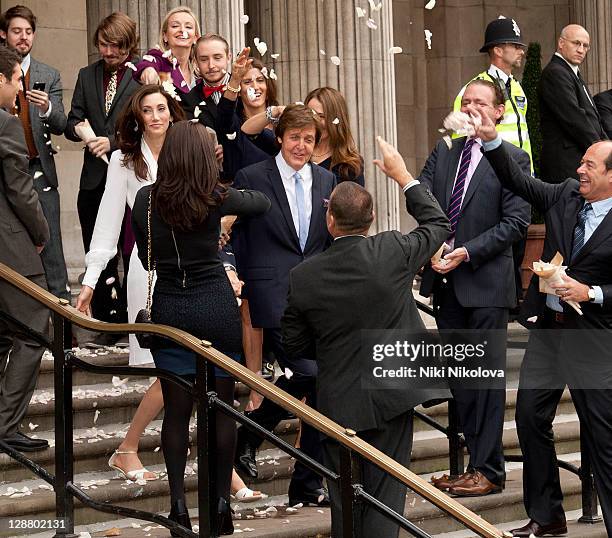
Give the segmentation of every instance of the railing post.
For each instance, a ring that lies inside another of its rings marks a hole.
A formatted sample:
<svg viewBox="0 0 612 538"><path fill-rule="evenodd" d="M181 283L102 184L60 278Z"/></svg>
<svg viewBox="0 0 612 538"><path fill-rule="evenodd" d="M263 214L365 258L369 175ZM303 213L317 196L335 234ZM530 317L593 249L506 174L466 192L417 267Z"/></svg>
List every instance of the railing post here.
<svg viewBox="0 0 612 538"><path fill-rule="evenodd" d="M202 538L219 537L218 520L217 514L218 510L216 464L216 409L209 404L209 393L214 393L215 373L213 364L209 361L205 361L203 357L196 357L196 381L195 385L197 398L197 451L198 473L198 498L199 536Z"/></svg>
<svg viewBox="0 0 612 538"><path fill-rule="evenodd" d="M53 312L53 334L52 351L54 359L55 428L55 481L56 517L64 521L64 528L58 529L55 536L64 538L75 537L74 530L74 500L72 494L67 491L67 484L72 483L74 478L73 459L73 431L72 408L72 369L65 352L65 320L59 313Z"/></svg>
<svg viewBox="0 0 612 538"><path fill-rule="evenodd" d="M450 475L454 477L461 475L465 471L464 462L464 453L463 448L459 434L460 430L458 414L455 400L452 397L448 402L448 429L449 451L449 457Z"/></svg>
<svg viewBox="0 0 612 538"><path fill-rule="evenodd" d="M598 506L597 493L595 488L590 459L590 448L585 436L581 432L580 438L581 454L581 462L580 469L582 504L582 515L578 520L579 522L592 524L600 522L603 519L598 515L597 504Z"/></svg>
<svg viewBox="0 0 612 538"><path fill-rule="evenodd" d="M340 482L339 480L342 514L343 534L343 538L353 538L355 535L354 531L356 514L355 496L353 487L360 478L358 456L354 455L350 448L340 445Z"/></svg>

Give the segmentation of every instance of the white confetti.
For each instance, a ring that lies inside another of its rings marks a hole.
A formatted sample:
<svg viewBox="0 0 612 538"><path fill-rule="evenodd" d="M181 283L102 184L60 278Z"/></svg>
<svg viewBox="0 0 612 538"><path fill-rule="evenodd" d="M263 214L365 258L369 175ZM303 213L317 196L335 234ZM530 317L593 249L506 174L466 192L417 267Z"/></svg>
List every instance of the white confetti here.
<svg viewBox="0 0 612 538"><path fill-rule="evenodd" d="M397 46L393 46L388 50L389 54L399 54L403 52L403 51L402 47Z"/></svg>
<svg viewBox="0 0 612 538"><path fill-rule="evenodd" d="M112 287L111 290L111 297L113 300L117 300L118 295L115 287Z"/></svg>
<svg viewBox="0 0 612 538"><path fill-rule="evenodd" d="M425 41L426 39L428 49L431 50L431 41L432 35L433 35L431 31L427 29L425 29L424 31L425 37Z"/></svg>
<svg viewBox="0 0 612 538"><path fill-rule="evenodd" d="M304 103L301 101L297 101L293 104L300 105L304 106Z"/></svg>
<svg viewBox="0 0 612 538"><path fill-rule="evenodd" d="M366 23L366 24L370 29L375 30L377 29L377 25L373 18L369 18Z"/></svg>
<svg viewBox="0 0 612 538"><path fill-rule="evenodd" d="M40 171L36 171L34 174L33 178L36 179L44 175L43 172Z"/></svg>
<svg viewBox="0 0 612 538"><path fill-rule="evenodd" d="M334 125L338 125L340 122L339 118L336 117L332 122Z"/></svg>
<svg viewBox="0 0 612 538"><path fill-rule="evenodd" d="M257 97L255 89L253 87L249 87L247 90L247 98L251 101L253 101L258 98Z"/></svg>
<svg viewBox="0 0 612 538"><path fill-rule="evenodd" d="M382 6L382 2L380 2L377 4L375 4L374 0L368 0L370 7L372 11L377 11L381 10Z"/></svg>
<svg viewBox="0 0 612 538"><path fill-rule="evenodd" d="M178 101L181 101L181 98L179 97L173 84L170 80L164 80L161 85L164 90L165 91L173 98Z"/></svg>
<svg viewBox="0 0 612 538"><path fill-rule="evenodd" d="M452 141L450 136L446 135L443 138L443 139L447 146L449 150L451 149L452 145Z"/></svg>
<svg viewBox="0 0 612 538"><path fill-rule="evenodd" d="M236 132L234 132L226 135L227 139L230 140L234 140L236 137Z"/></svg>
<svg viewBox="0 0 612 538"><path fill-rule="evenodd" d="M181 82L181 87L186 87L187 85L186 81L184 80L182 81Z"/></svg>
<svg viewBox="0 0 612 538"><path fill-rule="evenodd" d="M520 29L518 26L518 25L514 19L512 19L513 26L513 30L517 37L520 37L521 33Z"/></svg>
<svg viewBox="0 0 612 538"><path fill-rule="evenodd" d="M356 8L357 17L360 18L364 17L366 15L366 11L362 8L358 6L356 6L355 10Z"/></svg>
<svg viewBox="0 0 612 538"><path fill-rule="evenodd" d="M155 448L154 451L155 452L159 452L160 448L159 446Z"/></svg>
<svg viewBox="0 0 612 538"><path fill-rule="evenodd" d="M117 376L113 376L112 379L112 383L114 387L118 387L122 386L126 384L129 378L121 379Z"/></svg>
<svg viewBox="0 0 612 538"><path fill-rule="evenodd" d="M187 31L185 29L182 33L182 38L187 39L189 38L189 35Z"/></svg>
<svg viewBox="0 0 612 538"><path fill-rule="evenodd" d="M333 64L337 66L339 66L341 63L341 61L339 57L337 56L332 56L330 59Z"/></svg>
<svg viewBox="0 0 612 538"><path fill-rule="evenodd" d="M284 374L287 379L290 379L293 375L293 371L290 369L285 367Z"/></svg>
<svg viewBox="0 0 612 538"><path fill-rule="evenodd" d="M273 53L275 54L271 54L271 56L273 59L277 59L280 55L280 53Z"/></svg>
<svg viewBox="0 0 612 538"><path fill-rule="evenodd" d="M265 65L263 68L262 66L261 72L264 76L265 78L269 78L268 71L267 67Z"/></svg>
<svg viewBox="0 0 612 538"><path fill-rule="evenodd" d="M275 69L271 69L269 75L270 79L275 80L279 79L278 78L274 70Z"/></svg>
<svg viewBox="0 0 612 538"><path fill-rule="evenodd" d="M105 281L106 285L112 285L115 281L115 277L110 277Z"/></svg>
<svg viewBox="0 0 612 538"><path fill-rule="evenodd" d="M193 112L194 118L198 118L200 116L201 112L199 106L195 106L194 113Z"/></svg>
<svg viewBox="0 0 612 538"><path fill-rule="evenodd" d="M256 37L255 39L254 37L254 43L260 55L263 56L267 51L267 45L264 41L260 41L260 39Z"/></svg>
<svg viewBox="0 0 612 538"><path fill-rule="evenodd" d="M324 49L320 49L320 51L319 51L321 55L326 55L326 51Z"/></svg>
<svg viewBox="0 0 612 538"><path fill-rule="evenodd" d="M100 413L101 412L97 409L96 409L93 420L94 424L96 423L99 417Z"/></svg>
<svg viewBox="0 0 612 538"><path fill-rule="evenodd" d="M172 52L170 49L166 51L162 54L162 57L166 58L170 58L172 54Z"/></svg>
<svg viewBox="0 0 612 538"><path fill-rule="evenodd" d="M436 0L431 0L425 5L425 9L430 10L434 8L436 4Z"/></svg>
<svg viewBox="0 0 612 538"><path fill-rule="evenodd" d="M30 422L29 425L29 427L30 431L34 431L35 429L39 427L39 425L35 424L34 424Z"/></svg>
<svg viewBox="0 0 612 538"><path fill-rule="evenodd" d="M134 71L137 71L137 69L135 65L131 62L130 63L129 61L125 63L125 66L130 69Z"/></svg>
<svg viewBox="0 0 612 538"><path fill-rule="evenodd" d="M51 190L51 187L49 186L44 188L43 187L43 192L47 192Z"/></svg>
<svg viewBox="0 0 612 538"><path fill-rule="evenodd" d="M473 136L475 132L474 124L480 125L480 116L472 117L460 111L455 111L446 116L443 122L445 129L452 131L461 136Z"/></svg>
<svg viewBox="0 0 612 538"><path fill-rule="evenodd" d="M142 56L143 60L147 61L151 63L156 63L157 61L156 57L146 54Z"/></svg>
<svg viewBox="0 0 612 538"><path fill-rule="evenodd" d="M202 106L206 106L206 101L202 101L197 105Z"/></svg>
<svg viewBox="0 0 612 538"><path fill-rule="evenodd" d="M249 16L245 14L244 14L240 16L240 20L241 24L245 25L248 24L249 20Z"/></svg>

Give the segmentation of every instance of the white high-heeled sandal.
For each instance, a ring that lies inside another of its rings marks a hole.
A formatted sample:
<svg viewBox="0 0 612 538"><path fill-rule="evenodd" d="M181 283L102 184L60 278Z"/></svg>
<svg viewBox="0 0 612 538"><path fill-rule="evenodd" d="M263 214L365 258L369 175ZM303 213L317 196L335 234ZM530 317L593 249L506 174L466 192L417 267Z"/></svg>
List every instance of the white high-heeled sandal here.
<svg viewBox="0 0 612 538"><path fill-rule="evenodd" d="M248 503L257 501L269 497L265 494L260 492L255 492L251 489L245 486L232 495L235 499L237 501L244 503Z"/></svg>
<svg viewBox="0 0 612 538"><path fill-rule="evenodd" d="M126 471L120 467L115 464L115 459L117 455L124 454L137 454L137 451L123 451L116 449L107 462L110 468L117 471L122 475L128 480L134 481L139 480L144 480L148 481L157 480L158 476L144 467L131 471ZM145 473L151 473L156 476L149 478L145 478Z"/></svg>

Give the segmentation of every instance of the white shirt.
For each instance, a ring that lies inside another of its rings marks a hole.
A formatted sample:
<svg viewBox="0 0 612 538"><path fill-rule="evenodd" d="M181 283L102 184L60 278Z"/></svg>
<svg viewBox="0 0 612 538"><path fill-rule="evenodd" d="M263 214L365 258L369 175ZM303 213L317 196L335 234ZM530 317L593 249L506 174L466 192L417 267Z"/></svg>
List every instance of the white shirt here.
<svg viewBox="0 0 612 538"><path fill-rule="evenodd" d="M506 84L509 78L512 78L498 67L491 64L486 72L493 77L500 79L504 84Z"/></svg>
<svg viewBox="0 0 612 538"><path fill-rule="evenodd" d="M302 177L305 202L306 215L308 223L310 223L312 208L312 170L310 164L306 163L301 169L297 171L289 166L284 159L280 151L275 158L277 167L279 171L287 197L296 233L299 233L299 223L297 202L295 184L294 174L298 172Z"/></svg>
<svg viewBox="0 0 612 538"><path fill-rule="evenodd" d="M22 73L24 78L29 70L31 62L31 55L29 54L22 59L21 66ZM39 116L42 118L47 118L50 116L52 109L52 104L49 99L49 107L46 113L42 114L39 110ZM36 80L31 82L37 82Z"/></svg>

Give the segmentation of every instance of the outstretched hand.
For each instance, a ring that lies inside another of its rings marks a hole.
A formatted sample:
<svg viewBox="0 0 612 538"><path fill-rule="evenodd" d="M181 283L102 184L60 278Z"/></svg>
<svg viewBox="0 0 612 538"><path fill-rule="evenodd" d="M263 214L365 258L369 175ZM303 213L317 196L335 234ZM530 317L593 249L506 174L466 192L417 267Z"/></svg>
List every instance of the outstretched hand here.
<svg viewBox="0 0 612 538"><path fill-rule="evenodd" d="M242 80L249 69L251 69L251 65L253 61L253 58L249 58L250 51L250 47L245 47L236 58L232 66L232 78L234 78L238 81Z"/></svg>
<svg viewBox="0 0 612 538"><path fill-rule="evenodd" d="M466 107L469 115L472 120L471 123L473 125L475 132L474 137L479 138L484 142L488 142L493 140L498 136L495 124L491 118L487 115L483 109L470 105Z"/></svg>
<svg viewBox="0 0 612 538"><path fill-rule="evenodd" d="M396 148L384 140L381 136L377 136L376 138L383 157L382 161L376 158L373 162L383 173L393 179L402 188L414 179L407 170L404 160Z"/></svg>

